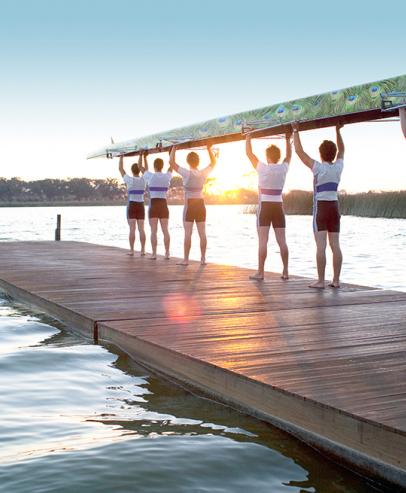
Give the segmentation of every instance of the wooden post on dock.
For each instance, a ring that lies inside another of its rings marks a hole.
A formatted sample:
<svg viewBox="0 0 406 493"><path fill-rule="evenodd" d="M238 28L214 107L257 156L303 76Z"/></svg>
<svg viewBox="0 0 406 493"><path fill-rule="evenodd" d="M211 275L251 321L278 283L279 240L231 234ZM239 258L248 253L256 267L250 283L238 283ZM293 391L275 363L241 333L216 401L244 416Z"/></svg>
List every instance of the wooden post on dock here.
<svg viewBox="0 0 406 493"><path fill-rule="evenodd" d="M57 217L57 226L55 230L55 241L60 241L61 239L61 214L58 214Z"/></svg>

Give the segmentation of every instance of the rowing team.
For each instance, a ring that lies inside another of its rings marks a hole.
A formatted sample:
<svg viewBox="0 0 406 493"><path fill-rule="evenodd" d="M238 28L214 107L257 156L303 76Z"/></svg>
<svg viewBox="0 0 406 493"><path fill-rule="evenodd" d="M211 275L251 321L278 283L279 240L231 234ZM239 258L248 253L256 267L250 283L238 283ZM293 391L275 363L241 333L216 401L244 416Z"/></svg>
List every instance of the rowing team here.
<svg viewBox="0 0 406 493"><path fill-rule="evenodd" d="M160 157L154 160L154 173L149 170L147 156L147 152L141 154L138 162L131 166L132 176L125 173L123 157L120 157L119 169L128 190L127 218L130 230L129 237L130 255L134 255L135 232L138 226L141 245L141 255L145 255L145 246L146 238L144 228L145 213L144 204L144 195L147 185L150 195L149 219L151 230L152 259L157 259L157 232L159 223L163 232L166 260L170 255L170 237L168 229L169 211L167 203L167 195L173 171L177 172L183 179L185 198L184 217L184 257L180 265L188 266L193 226L195 221L200 239L201 264L205 266L207 241L205 228L206 216L203 188L207 178L216 165L217 155L210 146L207 146L210 162L205 168L199 170L200 158L196 152L190 152L186 158L188 168L180 166L176 161L176 146L170 152L168 171L163 173L164 162ZM318 278L310 287L321 289L325 287L326 245L328 240L333 256L333 279L329 286L336 288L340 287L340 274L342 262L342 255L339 242L340 220L337 192L343 168L344 144L340 131L342 124L336 127L336 143L325 139L319 147L320 161L313 159L303 150L297 125L292 125L294 147L301 161L313 172L314 186L313 226L317 251L316 255ZM292 154L291 131L286 136L286 157L281 161L281 150L273 144L266 149L266 160L261 162L253 152L250 134L246 138L246 152L248 157L258 174L259 204L257 215L257 228L259 240L258 263L258 270L250 279L263 280L269 232L272 225L279 248L283 265L282 279L287 280L289 251L286 242L285 230L286 226L282 194Z"/></svg>

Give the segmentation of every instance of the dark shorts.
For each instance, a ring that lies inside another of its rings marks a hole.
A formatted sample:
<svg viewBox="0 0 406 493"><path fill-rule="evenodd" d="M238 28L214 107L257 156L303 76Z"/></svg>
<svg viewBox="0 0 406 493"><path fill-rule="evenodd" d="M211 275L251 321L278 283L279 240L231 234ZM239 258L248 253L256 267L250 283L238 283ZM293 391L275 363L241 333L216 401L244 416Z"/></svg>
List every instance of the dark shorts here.
<svg viewBox="0 0 406 493"><path fill-rule="evenodd" d="M314 214L314 226L315 231L323 231L339 233L340 231L340 215L337 201L322 201L320 200L316 202Z"/></svg>
<svg viewBox="0 0 406 493"><path fill-rule="evenodd" d="M167 200L163 198L152 198L150 202L149 211L149 218L169 219L169 211L167 203Z"/></svg>
<svg viewBox="0 0 406 493"><path fill-rule="evenodd" d="M285 228L286 226L285 216L282 202L268 202L262 201L259 205L257 216L257 223L259 227L270 227L271 225L275 228Z"/></svg>
<svg viewBox="0 0 406 493"><path fill-rule="evenodd" d="M206 222L206 211L205 204L203 199L188 199L185 205L184 212L184 222Z"/></svg>
<svg viewBox="0 0 406 493"><path fill-rule="evenodd" d="M144 204L145 203L141 202L130 201L128 204L127 209L127 219L133 219L144 220L145 218L145 211Z"/></svg>

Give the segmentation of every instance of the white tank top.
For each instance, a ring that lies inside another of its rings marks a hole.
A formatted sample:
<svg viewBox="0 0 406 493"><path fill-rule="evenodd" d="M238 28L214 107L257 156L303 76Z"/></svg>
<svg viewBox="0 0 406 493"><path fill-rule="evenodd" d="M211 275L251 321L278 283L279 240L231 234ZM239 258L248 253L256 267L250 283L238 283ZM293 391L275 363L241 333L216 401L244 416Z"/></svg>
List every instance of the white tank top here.
<svg viewBox="0 0 406 493"><path fill-rule="evenodd" d="M344 164L342 159L338 159L333 163L331 163L314 161L312 170L314 177L314 195L316 200L337 201L338 197L337 191L339 185Z"/></svg>
<svg viewBox="0 0 406 493"><path fill-rule="evenodd" d="M258 174L259 196L259 202L282 202L282 193L286 178L287 173L290 165L286 162L279 164L266 164L262 162L258 162L256 169Z"/></svg>
<svg viewBox="0 0 406 493"><path fill-rule="evenodd" d="M144 202L145 181L143 177L136 177L125 174L123 177L125 184L127 185L128 199L131 202Z"/></svg>
<svg viewBox="0 0 406 493"><path fill-rule="evenodd" d="M168 172L167 173L157 172L153 173L148 171L144 173L144 178L148 186L150 194L150 198L153 199L157 198L166 199L170 183L172 177L172 173Z"/></svg>
<svg viewBox="0 0 406 493"><path fill-rule="evenodd" d="M183 168L179 166L178 173L183 177L183 181L185 193L185 199L199 198L203 198L203 187L205 183L206 179L213 169L210 165L205 168L201 170L193 169L189 169Z"/></svg>

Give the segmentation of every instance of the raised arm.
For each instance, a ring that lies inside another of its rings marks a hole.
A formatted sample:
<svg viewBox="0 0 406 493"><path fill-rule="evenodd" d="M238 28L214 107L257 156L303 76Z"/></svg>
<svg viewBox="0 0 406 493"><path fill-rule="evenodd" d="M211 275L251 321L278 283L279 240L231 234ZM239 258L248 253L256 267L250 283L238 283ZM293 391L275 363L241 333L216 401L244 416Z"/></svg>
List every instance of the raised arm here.
<svg viewBox="0 0 406 493"><path fill-rule="evenodd" d="M337 154L337 159L342 159L344 158L345 148L341 133L341 131L340 131L343 126L343 124L338 124L336 127L336 136L338 153Z"/></svg>
<svg viewBox="0 0 406 493"><path fill-rule="evenodd" d="M246 153L254 168L256 168L258 164L259 160L253 152L252 149L251 135L247 133L246 138Z"/></svg>
<svg viewBox="0 0 406 493"><path fill-rule="evenodd" d="M176 146L173 146L171 149L169 157L169 164L170 168L176 171L178 171L179 167L175 160L176 156Z"/></svg>
<svg viewBox="0 0 406 493"><path fill-rule="evenodd" d="M207 145L207 150L209 154L210 159L210 163L209 166L213 167L216 165L217 161L217 155L214 153L211 145Z"/></svg>
<svg viewBox="0 0 406 493"><path fill-rule="evenodd" d="M139 156L138 162L137 164L140 171L141 172L144 174L145 172L145 170L142 164L143 160L143 153L140 153Z"/></svg>
<svg viewBox="0 0 406 493"><path fill-rule="evenodd" d="M171 173L173 170L171 164L171 162L169 162L169 166L167 170L167 173Z"/></svg>
<svg viewBox="0 0 406 493"><path fill-rule="evenodd" d="M143 158L143 162L142 171L144 174L147 170L148 172L148 159L147 161L148 152L146 151L142 153Z"/></svg>
<svg viewBox="0 0 406 493"><path fill-rule="evenodd" d="M119 161L119 171L122 177L126 174L124 168L123 156L120 156Z"/></svg>
<svg viewBox="0 0 406 493"><path fill-rule="evenodd" d="M286 132L286 156L284 160L284 162L290 163L292 155L292 144L291 139L292 133L290 132Z"/></svg>
<svg viewBox="0 0 406 493"><path fill-rule="evenodd" d="M295 148L295 150L297 154L304 164L312 170L313 166L314 161L308 154L304 152L301 142L298 129L298 125L296 124L292 124L293 134L293 140Z"/></svg>

